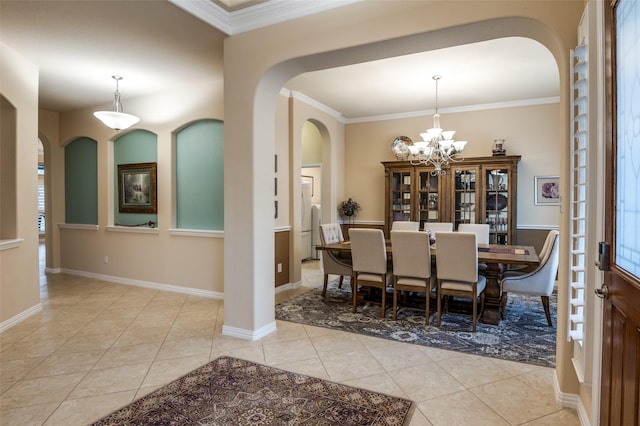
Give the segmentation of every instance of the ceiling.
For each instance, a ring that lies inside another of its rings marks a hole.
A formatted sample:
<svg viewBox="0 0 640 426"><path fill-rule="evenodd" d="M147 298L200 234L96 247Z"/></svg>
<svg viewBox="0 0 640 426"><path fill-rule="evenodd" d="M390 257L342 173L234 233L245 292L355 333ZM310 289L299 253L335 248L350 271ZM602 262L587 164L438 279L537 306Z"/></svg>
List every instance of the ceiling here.
<svg viewBox="0 0 640 426"><path fill-rule="evenodd" d="M111 104L115 84L111 75L122 75L120 90L125 111L127 99L178 89L187 82L223 79L222 44L227 35L239 32L232 24L240 10L245 18L249 12L255 12L250 24L237 25L245 30L273 24L278 7L300 8L298 16L319 11L307 7L318 2L296 2L292 0L202 0L198 3L186 0L156 1L43 1L1 0L0 5L0 40L40 67L40 108L62 112L81 108ZM429 110L435 107L435 86L432 75L442 75L439 85L439 105L441 109L458 108L500 103L534 102L559 96L559 79L557 67L551 53L537 42L523 38L507 38L304 74L288 82L285 87L300 93L338 112L348 120ZM336 7L336 2L326 2L326 8ZM194 3L202 8L193 10Z"/></svg>

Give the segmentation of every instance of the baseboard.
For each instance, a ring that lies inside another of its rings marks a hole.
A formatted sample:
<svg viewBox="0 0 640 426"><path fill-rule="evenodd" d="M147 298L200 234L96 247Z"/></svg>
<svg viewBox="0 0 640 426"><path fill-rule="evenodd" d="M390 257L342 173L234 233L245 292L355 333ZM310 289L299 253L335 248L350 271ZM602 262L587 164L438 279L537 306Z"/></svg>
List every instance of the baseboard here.
<svg viewBox="0 0 640 426"><path fill-rule="evenodd" d="M581 426L589 426L591 425L587 411L583 405L581 400L577 394L564 393L560 391L559 385L557 377L557 370L554 370L554 388L556 397L556 401L563 407L568 408L575 410L578 416Z"/></svg>
<svg viewBox="0 0 640 426"><path fill-rule="evenodd" d="M93 273L62 268L60 272L72 275L80 276L114 283L165 291L209 298L224 300L224 293L206 290L196 289L188 287L138 280Z"/></svg>
<svg viewBox="0 0 640 426"><path fill-rule="evenodd" d="M262 327L257 330L251 330L243 329L226 325L223 325L222 334L228 336L238 338L245 340L249 340L253 341L258 340L262 338L275 331L276 331L276 322L274 321Z"/></svg>
<svg viewBox="0 0 640 426"><path fill-rule="evenodd" d="M291 290L299 288L302 284L302 281L300 281L293 283L289 283L276 287L275 288L275 294L278 294L282 292L287 290Z"/></svg>
<svg viewBox="0 0 640 426"><path fill-rule="evenodd" d="M39 303L24 311L1 323L0 324L0 333L1 333L19 323L31 316L43 310L42 303Z"/></svg>

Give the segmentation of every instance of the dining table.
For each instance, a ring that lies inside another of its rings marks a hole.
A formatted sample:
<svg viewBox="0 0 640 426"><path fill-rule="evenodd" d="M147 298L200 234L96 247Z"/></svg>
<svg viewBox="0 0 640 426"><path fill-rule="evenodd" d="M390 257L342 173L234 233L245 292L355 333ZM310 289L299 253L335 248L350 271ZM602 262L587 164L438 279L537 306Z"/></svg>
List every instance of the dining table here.
<svg viewBox="0 0 640 426"><path fill-rule="evenodd" d="M487 282L485 293L484 311L480 320L484 323L498 325L500 320L501 298L501 288L500 283L503 273L509 265L531 265L535 266L539 264L539 259L535 247L524 245L478 244L478 262L486 264L487 268L484 272ZM349 240L341 242L315 246L319 250L324 250L351 253L351 245ZM389 256L393 256L393 248L390 240L386 240L386 249ZM433 259L437 256L437 242L431 245L431 253Z"/></svg>

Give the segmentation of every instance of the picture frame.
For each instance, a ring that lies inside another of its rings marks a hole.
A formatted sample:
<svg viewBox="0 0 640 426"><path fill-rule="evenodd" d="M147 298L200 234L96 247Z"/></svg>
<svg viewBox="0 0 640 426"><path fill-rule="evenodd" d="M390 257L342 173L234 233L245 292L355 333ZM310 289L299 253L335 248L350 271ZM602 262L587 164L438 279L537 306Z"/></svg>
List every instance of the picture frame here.
<svg viewBox="0 0 640 426"><path fill-rule="evenodd" d="M560 185L559 176L535 176L535 205L560 205Z"/></svg>
<svg viewBox="0 0 640 426"><path fill-rule="evenodd" d="M118 164L118 189L119 213L157 213L157 164L155 163L145 163L123 164Z"/></svg>

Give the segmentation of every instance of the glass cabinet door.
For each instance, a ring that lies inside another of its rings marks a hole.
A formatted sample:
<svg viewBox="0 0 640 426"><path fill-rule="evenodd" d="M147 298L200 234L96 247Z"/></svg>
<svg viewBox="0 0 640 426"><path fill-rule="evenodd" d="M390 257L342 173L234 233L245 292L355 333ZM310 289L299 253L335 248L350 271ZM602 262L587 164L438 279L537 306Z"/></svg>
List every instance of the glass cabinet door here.
<svg viewBox="0 0 640 426"><path fill-rule="evenodd" d="M392 172L391 177L391 217L392 221L408 221L412 220L412 171L408 169L406 170L399 170Z"/></svg>
<svg viewBox="0 0 640 426"><path fill-rule="evenodd" d="M430 170L419 170L417 176L419 192L418 219L420 223L420 230L424 229L426 222L440 222L439 180L439 176L431 175Z"/></svg>
<svg viewBox="0 0 640 426"><path fill-rule="evenodd" d="M509 181L509 169L490 169L485 171L486 200L485 203L485 223L490 224L490 243L495 244L511 244L508 240L510 225L509 209L508 206L510 182Z"/></svg>
<svg viewBox="0 0 640 426"><path fill-rule="evenodd" d="M479 208L477 187L479 191L480 186L478 181L479 173L478 168L452 168L453 188L453 215L454 229L457 230L459 224L466 223L479 223L477 212Z"/></svg>

